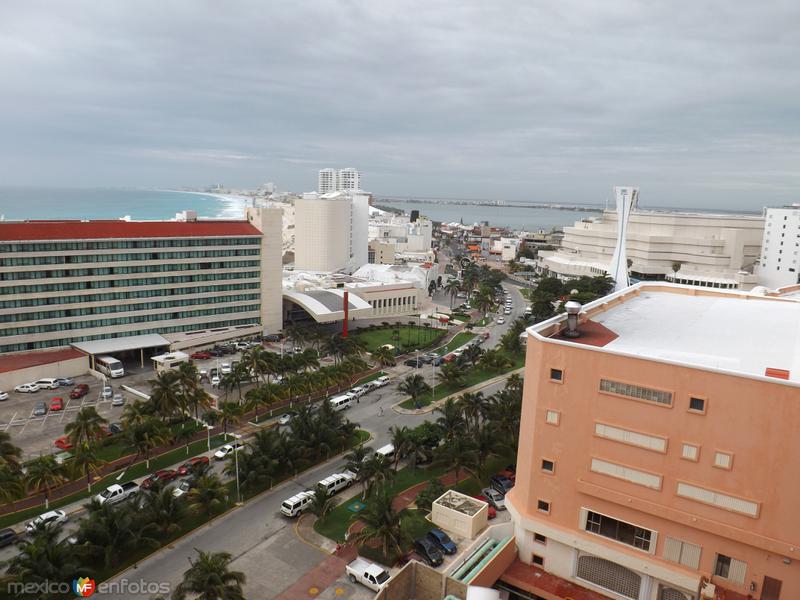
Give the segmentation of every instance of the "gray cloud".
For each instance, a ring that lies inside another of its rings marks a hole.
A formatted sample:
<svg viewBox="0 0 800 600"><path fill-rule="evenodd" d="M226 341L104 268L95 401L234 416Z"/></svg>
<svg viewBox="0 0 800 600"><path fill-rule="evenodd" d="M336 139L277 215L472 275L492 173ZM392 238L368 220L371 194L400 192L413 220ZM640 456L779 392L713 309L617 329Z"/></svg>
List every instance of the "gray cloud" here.
<svg viewBox="0 0 800 600"><path fill-rule="evenodd" d="M557 3L483 2L235 2L7 2L0 5L0 181L9 184L175 186L219 182L248 187L270 179L287 189L313 189L317 167L356 166L364 172L366 187L378 194L432 195L587 202L602 201L613 183L638 183L645 204L753 208L798 200L800 152L798 3L749 4L724 2L672 3L562 1Z"/></svg>

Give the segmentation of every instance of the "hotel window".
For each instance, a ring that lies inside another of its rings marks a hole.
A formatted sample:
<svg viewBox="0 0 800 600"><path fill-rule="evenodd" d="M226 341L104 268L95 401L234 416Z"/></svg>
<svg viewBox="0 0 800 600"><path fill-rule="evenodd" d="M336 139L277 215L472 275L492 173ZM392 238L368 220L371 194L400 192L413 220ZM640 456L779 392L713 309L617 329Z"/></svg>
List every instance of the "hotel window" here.
<svg viewBox="0 0 800 600"><path fill-rule="evenodd" d="M543 557L539 555L533 554L532 559L532 563L537 566L544 566L544 557Z"/></svg>
<svg viewBox="0 0 800 600"><path fill-rule="evenodd" d="M747 566L744 561L738 560L722 554L717 554L715 565L714 574L716 576L741 585L744 584Z"/></svg>
<svg viewBox="0 0 800 600"><path fill-rule="evenodd" d="M715 452L714 462L714 466L720 468L728 470L732 469L732 461L733 457L732 454L725 452L721 452L717 451L719 452Z"/></svg>
<svg viewBox="0 0 800 600"><path fill-rule="evenodd" d="M546 410L546 423L552 425L558 426L560 421L560 412L553 410Z"/></svg>
<svg viewBox="0 0 800 600"><path fill-rule="evenodd" d="M548 513L550 512L550 502L549 502L542 500L538 500L537 503L537 509L539 512Z"/></svg>
<svg viewBox="0 0 800 600"><path fill-rule="evenodd" d="M695 461L695 462L699 460L699 455L700 447L696 445L687 443L682 443L682 451L681 458L688 460Z"/></svg>
<svg viewBox="0 0 800 600"><path fill-rule="evenodd" d="M563 371L560 369L551 368L550 371L550 380L556 382L562 382L563 380Z"/></svg>
<svg viewBox="0 0 800 600"><path fill-rule="evenodd" d="M701 552L701 546L670 537L666 537L663 550L663 557L667 560L695 569L699 569L699 564Z"/></svg>
<svg viewBox="0 0 800 600"><path fill-rule="evenodd" d="M547 538L543 535L538 533L534 533L534 542L542 544L546 544Z"/></svg>
<svg viewBox="0 0 800 600"><path fill-rule="evenodd" d="M544 471L548 473L554 473L554 470L555 466L554 461L549 460L544 458L541 462L541 467L542 471Z"/></svg>
<svg viewBox="0 0 800 600"><path fill-rule="evenodd" d="M590 511L586 511L586 519L584 529L588 532L608 538L650 553L651 545L654 545L655 535L651 530L645 529L611 517Z"/></svg>
<svg viewBox="0 0 800 600"><path fill-rule="evenodd" d="M667 391L659 390L615 381L606 379L601 379L599 388L601 392L605 392L630 398L651 402L662 405L671 406L672 402L672 393Z"/></svg>
<svg viewBox="0 0 800 600"><path fill-rule="evenodd" d="M689 411L699 413L705 413L706 409L706 399L692 396L689 400Z"/></svg>

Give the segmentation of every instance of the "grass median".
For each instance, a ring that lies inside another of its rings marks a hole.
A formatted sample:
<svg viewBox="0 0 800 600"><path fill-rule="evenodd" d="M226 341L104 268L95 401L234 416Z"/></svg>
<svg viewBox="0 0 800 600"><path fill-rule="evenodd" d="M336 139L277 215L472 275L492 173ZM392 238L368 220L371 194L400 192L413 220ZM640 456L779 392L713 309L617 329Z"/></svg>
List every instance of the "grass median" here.
<svg viewBox="0 0 800 600"><path fill-rule="evenodd" d="M417 349L430 346L446 334L446 330L428 327L411 326L406 324L399 327L380 327L372 329L359 329L350 334L364 343L367 351L371 353L384 345L391 345L398 349L399 354L407 353Z"/></svg>

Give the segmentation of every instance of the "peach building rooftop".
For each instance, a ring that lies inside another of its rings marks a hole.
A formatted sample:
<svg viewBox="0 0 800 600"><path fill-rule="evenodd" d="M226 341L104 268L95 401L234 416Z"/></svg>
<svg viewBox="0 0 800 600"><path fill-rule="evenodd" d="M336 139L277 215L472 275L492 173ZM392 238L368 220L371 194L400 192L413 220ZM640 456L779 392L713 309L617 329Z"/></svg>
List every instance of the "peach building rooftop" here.
<svg viewBox="0 0 800 600"><path fill-rule="evenodd" d="M563 343L576 343L595 347L599 350L700 368L774 379L800 384L800 303L794 298L771 298L739 292L707 290L673 284L644 282L583 306L581 313L580 338L570 339L562 336L566 318L562 315L531 327L529 333Z"/></svg>

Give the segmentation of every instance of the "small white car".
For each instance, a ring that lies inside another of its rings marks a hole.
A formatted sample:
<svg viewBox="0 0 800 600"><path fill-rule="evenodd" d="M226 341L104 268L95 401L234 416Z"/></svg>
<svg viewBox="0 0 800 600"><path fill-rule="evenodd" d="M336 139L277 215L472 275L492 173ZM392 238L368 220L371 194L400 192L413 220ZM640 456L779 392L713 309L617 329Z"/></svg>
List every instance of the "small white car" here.
<svg viewBox="0 0 800 600"><path fill-rule="evenodd" d="M39 390L39 386L34 383L28 383L26 384L22 384L15 387L14 390L15 392L24 393L31 393L35 392Z"/></svg>
<svg viewBox="0 0 800 600"><path fill-rule="evenodd" d="M238 452L243 448L243 444L240 442L232 442L231 444L227 444L219 448L214 454L214 458L218 460L223 460L228 456L235 451Z"/></svg>
<svg viewBox="0 0 800 600"><path fill-rule="evenodd" d="M29 533L33 533L40 527L49 527L65 523L69 518L63 510L54 510L42 514L26 524L26 531Z"/></svg>
<svg viewBox="0 0 800 600"><path fill-rule="evenodd" d="M56 389L60 386L56 378L42 378L33 383L41 389Z"/></svg>
<svg viewBox="0 0 800 600"><path fill-rule="evenodd" d="M173 488L172 493L174 497L179 498L186 494L190 491L191 487L191 483L187 480L183 480L180 484Z"/></svg>
<svg viewBox="0 0 800 600"><path fill-rule="evenodd" d="M109 399L113 397L114 395L113 389L109 386L104 386L102 389L101 394L101 398L105 399Z"/></svg>
<svg viewBox="0 0 800 600"><path fill-rule="evenodd" d="M388 376L381 376L376 379L375 382L377 386L378 387L382 387L388 385L390 381Z"/></svg>
<svg viewBox="0 0 800 600"><path fill-rule="evenodd" d="M232 368L231 364L227 363L222 363L220 366L220 370L221 374L226 375L224 374L229 374L232 372Z"/></svg>
<svg viewBox="0 0 800 600"><path fill-rule="evenodd" d="M7 392L0 391L0 401L3 401L8 400L9 396Z"/></svg>
<svg viewBox="0 0 800 600"><path fill-rule="evenodd" d="M125 404L125 400L121 392L117 392L112 395L113 396L111 404L116 407L118 406L122 406Z"/></svg>
<svg viewBox="0 0 800 600"><path fill-rule="evenodd" d="M503 324L505 323L505 319L503 317L499 317L496 322L498 323L496 324Z"/></svg>
<svg viewBox="0 0 800 600"><path fill-rule="evenodd" d="M216 388L219 387L220 381L220 377L216 375L214 375L211 379L211 385Z"/></svg>
<svg viewBox="0 0 800 600"><path fill-rule="evenodd" d="M363 386L358 386L351 389L350 393L357 397L361 397L362 396L367 392L369 391L367 387Z"/></svg>

